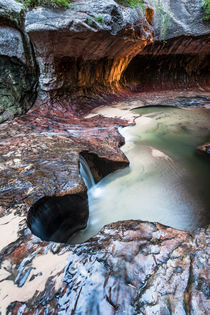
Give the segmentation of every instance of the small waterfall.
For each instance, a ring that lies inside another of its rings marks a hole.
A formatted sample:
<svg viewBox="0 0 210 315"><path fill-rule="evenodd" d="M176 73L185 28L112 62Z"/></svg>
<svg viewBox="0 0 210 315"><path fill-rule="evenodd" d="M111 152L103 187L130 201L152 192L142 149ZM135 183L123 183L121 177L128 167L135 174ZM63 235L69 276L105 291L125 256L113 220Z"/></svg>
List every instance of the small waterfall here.
<svg viewBox="0 0 210 315"><path fill-rule="evenodd" d="M94 187L95 183L93 176L89 167L85 159L81 156L80 157L80 173L85 183L85 184L89 190L93 185Z"/></svg>

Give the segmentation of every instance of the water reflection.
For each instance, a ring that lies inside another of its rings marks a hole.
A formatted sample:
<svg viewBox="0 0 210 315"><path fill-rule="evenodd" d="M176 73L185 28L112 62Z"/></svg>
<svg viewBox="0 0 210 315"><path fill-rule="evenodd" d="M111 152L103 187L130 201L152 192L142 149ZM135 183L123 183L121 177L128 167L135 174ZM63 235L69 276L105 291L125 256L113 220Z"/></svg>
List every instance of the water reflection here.
<svg viewBox="0 0 210 315"><path fill-rule="evenodd" d="M186 110L169 107L165 108L159 107L138 108L135 112L141 115L136 121L136 126L124 128L121 132L125 138L126 142L122 149L130 161L130 167L109 175L89 190L90 217L87 229L78 233L71 242L81 242L96 234L104 225L115 221L131 219L137 219L157 222L177 228L187 230L206 225L209 221L210 195L210 164L195 153L195 147L209 139L210 111L206 109L196 109Z"/></svg>

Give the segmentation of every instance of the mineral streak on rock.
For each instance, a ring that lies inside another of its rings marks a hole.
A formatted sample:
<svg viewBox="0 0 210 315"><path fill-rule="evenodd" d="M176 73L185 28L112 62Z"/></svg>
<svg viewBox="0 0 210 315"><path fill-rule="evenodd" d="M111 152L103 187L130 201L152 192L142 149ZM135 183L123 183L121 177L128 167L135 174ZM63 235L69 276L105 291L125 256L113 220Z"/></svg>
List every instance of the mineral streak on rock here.
<svg viewBox="0 0 210 315"><path fill-rule="evenodd" d="M0 224L2 233L0 260L1 270L0 297L2 314L42 314L46 312L53 314L64 313L71 314L140 314L168 314L172 313L185 314L207 314L207 298L208 294L207 273L207 240L209 233L207 229L201 229L191 233L168 228L158 224L130 221L115 223L108 225L92 239L83 244L74 246L42 241L31 233L27 226L26 218L29 208L38 200L46 196L62 196L70 193L78 193L86 189L79 173L79 155L80 151L88 160L88 154L93 160L97 156L112 161L128 163L119 148L122 140L115 126L128 125L125 121L97 116L88 119L68 116L68 119L61 115L56 117L34 111L14 120L12 124L7 122L0 126L1 131L0 146L1 150L0 179L1 185Z"/></svg>
<svg viewBox="0 0 210 315"><path fill-rule="evenodd" d="M74 3L74 7L69 9L62 13L48 9L40 8L27 13L26 18L26 31L29 35L34 47L36 56L40 69L40 83L41 89L48 92L59 89L66 93L72 93L87 94L88 89L99 89L105 87L114 88L118 87L121 75L132 58L148 44L152 41L152 27L147 21L142 12L136 8L122 7L113 0L103 1L94 1L90 0L86 1L79 0Z"/></svg>
<svg viewBox="0 0 210 315"><path fill-rule="evenodd" d="M70 314L187 314L208 314L208 306L207 261L208 257L207 246L207 230L201 229L191 234L166 227L157 223L150 223L138 221L116 222L107 226L93 238L83 244L57 250L56 258L64 250L69 256L61 287L57 291L52 280L46 283L45 290L28 300L11 303L9 309L12 315L24 308L24 314L33 313L41 314L46 310L51 314L61 313ZM42 258L52 256L53 246L48 246L49 255L43 252ZM26 268L30 268L30 263Z"/></svg>
<svg viewBox="0 0 210 315"><path fill-rule="evenodd" d="M156 91L161 90L184 89L188 89L193 88L209 90L210 80L208 68L209 66L209 54L195 54L171 53L164 54L164 52L156 54L155 51L159 49L158 45L151 47L151 54L139 55L133 58L123 75L122 80L126 86L131 87L132 90L137 91ZM171 47L169 41L166 45L169 53ZM184 46L184 40L180 39L179 40ZM162 44L160 44L160 51L162 47Z"/></svg>
<svg viewBox="0 0 210 315"><path fill-rule="evenodd" d="M50 242L43 242L31 233L27 225L28 210L39 200L44 197L60 198L64 200L68 194L78 195L85 192L86 188L79 172L79 158L80 152L92 152L93 156L98 156L98 173L100 173L100 159L109 161L109 171L116 168L115 161L118 168L128 165L128 160L120 150L123 140L118 131L117 126L129 125L126 121L101 117L100 116L89 119L74 117L72 113L65 117L58 109L59 116L43 115L42 111L38 112L34 111L15 119L12 123L6 122L0 125L0 222L2 234L0 260L0 277L1 281L0 290L0 298L1 302L0 309L3 314L11 311L13 315L19 312L34 314L33 308L42 307L42 301L47 301L47 308L49 312L56 314L58 307L55 296L63 285L62 279L64 270L69 252L69 247ZM86 227L87 212L84 217L76 228ZM56 226L52 216L49 212L49 218L52 222L50 229ZM24 301L32 303L30 307L24 306ZM46 230L50 233L46 239L51 239L51 234L55 232ZM59 233L59 240L64 240ZM69 234L65 234L65 241ZM68 217L63 222L67 223ZM72 226L72 231L76 227Z"/></svg>

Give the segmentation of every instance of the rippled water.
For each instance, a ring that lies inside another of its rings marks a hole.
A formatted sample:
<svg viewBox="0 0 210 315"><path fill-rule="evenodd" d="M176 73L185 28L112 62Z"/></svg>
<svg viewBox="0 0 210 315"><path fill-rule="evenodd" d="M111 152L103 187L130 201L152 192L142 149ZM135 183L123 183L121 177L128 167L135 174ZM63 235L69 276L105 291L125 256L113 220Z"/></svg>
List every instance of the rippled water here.
<svg viewBox="0 0 210 315"><path fill-rule="evenodd" d="M125 138L126 142L122 149L130 161L130 166L123 170L118 171L106 177L95 186L89 190L90 217L87 229L74 236L72 242L81 242L96 234L105 224L120 220L135 219L157 222L180 229L188 230L203 226L209 223L210 195L210 163L195 153L196 146L201 144L210 139L210 110L204 109L193 109L189 110L158 106L135 109L135 113L141 115L136 121L136 126L124 128L121 132Z"/></svg>

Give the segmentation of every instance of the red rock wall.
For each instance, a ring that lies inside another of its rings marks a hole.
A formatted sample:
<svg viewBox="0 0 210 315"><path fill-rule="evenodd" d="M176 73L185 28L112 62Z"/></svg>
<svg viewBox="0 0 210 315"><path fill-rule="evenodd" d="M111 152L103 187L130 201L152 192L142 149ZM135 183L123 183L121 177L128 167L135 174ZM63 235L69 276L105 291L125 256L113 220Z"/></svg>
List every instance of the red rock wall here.
<svg viewBox="0 0 210 315"><path fill-rule="evenodd" d="M140 54L133 58L123 75L121 82L126 86L131 88L132 90L143 91L160 90L175 89L179 88L183 89L196 87L208 90L210 87L209 64L209 35L204 36L194 37L181 37L169 40L166 42L162 41L146 46L145 48Z"/></svg>
<svg viewBox="0 0 210 315"><path fill-rule="evenodd" d="M201 55L191 55L193 54L183 55L179 54L177 55L154 55L138 56L133 59L124 74L122 82L134 91L148 91L193 88L193 87L202 88L208 90L210 86L210 78L208 69L209 61L209 56Z"/></svg>

